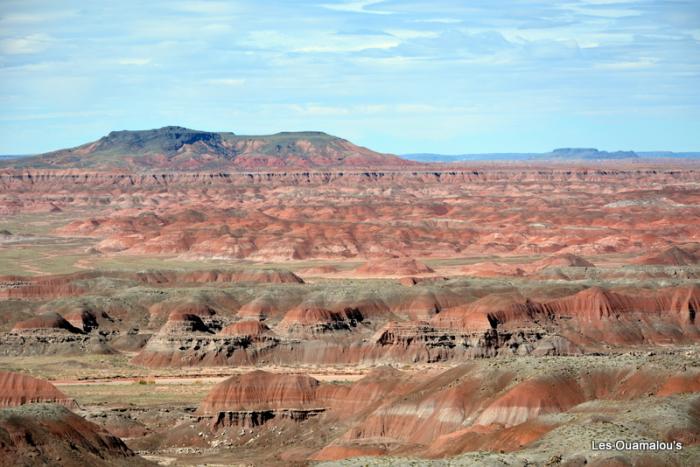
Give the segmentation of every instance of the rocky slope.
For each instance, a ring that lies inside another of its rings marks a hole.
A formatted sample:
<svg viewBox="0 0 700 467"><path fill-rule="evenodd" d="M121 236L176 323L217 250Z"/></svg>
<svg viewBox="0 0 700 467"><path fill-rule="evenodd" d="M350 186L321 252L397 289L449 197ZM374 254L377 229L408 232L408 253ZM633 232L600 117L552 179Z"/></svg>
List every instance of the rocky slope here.
<svg viewBox="0 0 700 467"><path fill-rule="evenodd" d="M75 467L89 465L98 467L121 466L127 465L138 466L155 465L137 456L119 439L93 423L89 422L62 406L42 404L32 404L19 407L0 410L0 465L5 466L57 465Z"/></svg>

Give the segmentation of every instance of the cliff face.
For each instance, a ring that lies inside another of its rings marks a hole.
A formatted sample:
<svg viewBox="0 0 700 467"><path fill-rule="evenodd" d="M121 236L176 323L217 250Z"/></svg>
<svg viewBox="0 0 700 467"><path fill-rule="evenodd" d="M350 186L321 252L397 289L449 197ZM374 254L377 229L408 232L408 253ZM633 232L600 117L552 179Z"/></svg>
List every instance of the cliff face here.
<svg viewBox="0 0 700 467"><path fill-rule="evenodd" d="M27 167L6 167L0 171L0 187L7 189L85 188L85 189L111 187L119 188L178 185L208 186L221 184L246 185L290 185L327 184L352 185L359 183L383 184L396 186L396 182L421 183L466 183L520 182L595 183L615 183L622 184L633 180L637 183L666 183L691 182L697 179L700 170L692 165L676 169L623 167L606 169L578 167L571 168L543 167L484 168L468 170L458 168L445 170L444 166L431 170L421 166L414 168L393 168L388 164L386 169L367 168L370 164L347 168L298 170L294 168L269 171L262 170L225 172L196 171L178 172L167 168L151 170L144 173L116 169L97 171L86 168L32 167L27 160Z"/></svg>

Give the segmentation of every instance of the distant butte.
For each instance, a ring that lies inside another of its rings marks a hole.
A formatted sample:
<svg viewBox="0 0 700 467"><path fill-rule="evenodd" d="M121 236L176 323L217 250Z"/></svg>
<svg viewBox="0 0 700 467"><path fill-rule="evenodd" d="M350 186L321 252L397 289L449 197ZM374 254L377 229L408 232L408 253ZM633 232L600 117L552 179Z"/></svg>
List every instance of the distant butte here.
<svg viewBox="0 0 700 467"><path fill-rule="evenodd" d="M240 170L283 168L296 168L309 169L327 167L404 167L418 164L393 155L379 153L356 145L344 139L321 132L282 132L271 135L237 135L231 132L207 132L175 126L168 126L159 129L136 131L114 131L96 141L76 147L18 159L0 161L0 168L9 168L115 170L134 172L161 170L185 171Z"/></svg>

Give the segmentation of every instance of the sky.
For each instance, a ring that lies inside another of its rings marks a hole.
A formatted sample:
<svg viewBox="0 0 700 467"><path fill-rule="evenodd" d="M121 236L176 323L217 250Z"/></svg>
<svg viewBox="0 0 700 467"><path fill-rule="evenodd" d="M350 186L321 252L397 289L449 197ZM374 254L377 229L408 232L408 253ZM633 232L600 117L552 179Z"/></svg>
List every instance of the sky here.
<svg viewBox="0 0 700 467"><path fill-rule="evenodd" d="M320 130L385 153L431 152L449 154L496 152L544 152L559 147L594 147L607 150L700 150L700 0L665 0L458 0L178 1L0 0L0 154L28 154L74 146L98 139L112 130L156 128L171 125L241 134L267 134L282 131Z"/></svg>

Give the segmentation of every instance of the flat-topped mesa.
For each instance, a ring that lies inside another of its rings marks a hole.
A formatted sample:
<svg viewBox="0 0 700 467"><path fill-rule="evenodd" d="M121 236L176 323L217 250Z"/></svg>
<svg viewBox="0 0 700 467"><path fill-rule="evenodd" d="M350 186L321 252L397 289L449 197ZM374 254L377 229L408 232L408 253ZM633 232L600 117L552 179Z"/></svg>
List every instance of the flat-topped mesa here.
<svg viewBox="0 0 700 467"><path fill-rule="evenodd" d="M202 414L215 415L223 411L241 411L320 408L316 393L320 385L319 381L307 375L293 374L279 374L257 370L252 372L233 376L214 386L200 405L198 412Z"/></svg>
<svg viewBox="0 0 700 467"><path fill-rule="evenodd" d="M53 403L72 408L77 407L75 401L67 396L59 390L52 384L47 381L32 377L26 374L12 372L0 371L0 407L11 407L33 403Z"/></svg>
<svg viewBox="0 0 700 467"><path fill-rule="evenodd" d="M420 165L393 155L378 153L353 144L346 140L320 132L284 132L271 135L243 136L228 132L209 132L171 126L153 130L133 131L114 131L94 142L73 148L60 150L35 156L9 160L0 162L0 167L29 168L122 170L134 173L154 170L171 171L235 171L264 168L280 168L293 167L305 169L324 167L403 167Z"/></svg>

